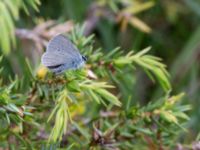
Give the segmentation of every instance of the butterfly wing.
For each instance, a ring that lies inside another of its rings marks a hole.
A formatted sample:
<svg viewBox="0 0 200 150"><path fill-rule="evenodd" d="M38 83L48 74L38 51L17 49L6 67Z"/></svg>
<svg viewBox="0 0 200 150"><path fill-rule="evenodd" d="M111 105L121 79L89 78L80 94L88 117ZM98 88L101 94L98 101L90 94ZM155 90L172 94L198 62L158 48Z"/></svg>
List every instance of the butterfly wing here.
<svg viewBox="0 0 200 150"><path fill-rule="evenodd" d="M49 51L45 52L42 56L41 61L44 66L46 66L46 67L59 65L67 63L67 61L69 61L73 59L73 58L69 56L71 55L63 55L59 53L53 52L47 52Z"/></svg>
<svg viewBox="0 0 200 150"><path fill-rule="evenodd" d="M64 36L60 34L51 39L47 47L47 50L43 55L41 60L43 65L49 68L51 71L56 72L63 72L63 70L69 69L73 69L77 66L83 62L82 57L81 55L75 46Z"/></svg>
<svg viewBox="0 0 200 150"><path fill-rule="evenodd" d="M62 54L63 55L67 55L80 56L80 54L78 50L74 45L75 44L71 44L73 43L63 35L61 34L60 34L56 36L51 39L47 47L47 52L57 52Z"/></svg>

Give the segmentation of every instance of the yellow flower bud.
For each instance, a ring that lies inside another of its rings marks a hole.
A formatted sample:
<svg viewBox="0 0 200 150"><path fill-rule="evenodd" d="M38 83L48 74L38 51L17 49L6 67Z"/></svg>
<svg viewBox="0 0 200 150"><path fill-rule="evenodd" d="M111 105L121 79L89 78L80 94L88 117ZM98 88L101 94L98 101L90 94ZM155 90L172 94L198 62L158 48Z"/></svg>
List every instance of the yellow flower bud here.
<svg viewBox="0 0 200 150"><path fill-rule="evenodd" d="M36 73L38 78L42 79L45 78L46 75L48 70L46 67L42 66L40 66L37 71L37 73Z"/></svg>

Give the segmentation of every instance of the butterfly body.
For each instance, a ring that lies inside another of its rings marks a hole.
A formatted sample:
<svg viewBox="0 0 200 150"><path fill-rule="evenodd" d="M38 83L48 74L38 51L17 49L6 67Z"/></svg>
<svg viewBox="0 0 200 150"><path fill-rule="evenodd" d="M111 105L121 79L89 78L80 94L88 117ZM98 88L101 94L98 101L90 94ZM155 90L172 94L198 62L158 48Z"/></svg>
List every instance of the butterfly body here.
<svg viewBox="0 0 200 150"><path fill-rule="evenodd" d="M81 55L78 50L66 37L61 34L59 34L51 39L48 44L46 52L43 54L41 60L43 65L47 67L48 69L57 74L64 72L66 70L72 69L73 70L83 67L85 63L86 59L86 57Z"/></svg>

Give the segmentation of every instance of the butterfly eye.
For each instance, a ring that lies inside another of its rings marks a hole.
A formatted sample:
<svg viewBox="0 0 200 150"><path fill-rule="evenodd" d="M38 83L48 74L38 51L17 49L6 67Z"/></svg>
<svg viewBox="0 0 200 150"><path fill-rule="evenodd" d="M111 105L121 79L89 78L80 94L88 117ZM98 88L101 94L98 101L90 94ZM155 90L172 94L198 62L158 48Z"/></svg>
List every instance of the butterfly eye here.
<svg viewBox="0 0 200 150"><path fill-rule="evenodd" d="M84 61L88 61L87 60L86 56L82 56L82 58Z"/></svg>

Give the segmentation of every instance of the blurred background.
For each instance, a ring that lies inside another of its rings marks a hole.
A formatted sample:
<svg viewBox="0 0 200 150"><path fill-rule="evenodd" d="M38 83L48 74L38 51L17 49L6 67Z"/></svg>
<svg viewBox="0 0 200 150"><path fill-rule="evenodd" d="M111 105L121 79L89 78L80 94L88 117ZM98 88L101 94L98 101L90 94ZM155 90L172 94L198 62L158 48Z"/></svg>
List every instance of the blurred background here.
<svg viewBox="0 0 200 150"><path fill-rule="evenodd" d="M200 0L107 0L59 0L55 1L51 0L32 0L28 1L22 0L15 1L7 0L0 0L0 55L4 55L1 65L4 69L2 73L3 83L9 82L9 77L13 78L16 75L28 82L26 63L26 57L30 60L32 67L36 73L40 65L40 60L41 54L45 51L45 47L49 39L58 33L69 32L76 23L85 25L84 34L86 35L95 34L95 47L102 46L105 53L107 53L116 47L120 46L126 54L131 50L137 52L149 46L152 46L151 54L162 58L164 63L168 66L167 69L171 75L170 79L173 87L172 93L186 92L186 96L183 103L192 105L192 110L189 112L190 120L187 124L190 133L183 139L189 142L194 140L200 130L200 73L200 5ZM120 80L124 82L123 93L124 97L128 97L128 93L132 93L133 102L138 102L144 104L151 100L156 98L162 94L160 87L155 86L142 71L137 71L134 79L126 75Z"/></svg>

